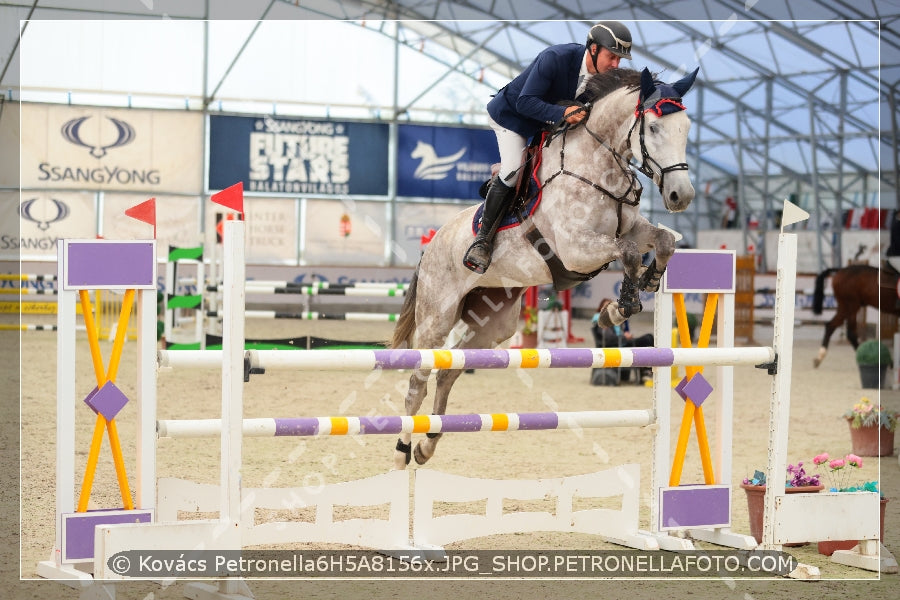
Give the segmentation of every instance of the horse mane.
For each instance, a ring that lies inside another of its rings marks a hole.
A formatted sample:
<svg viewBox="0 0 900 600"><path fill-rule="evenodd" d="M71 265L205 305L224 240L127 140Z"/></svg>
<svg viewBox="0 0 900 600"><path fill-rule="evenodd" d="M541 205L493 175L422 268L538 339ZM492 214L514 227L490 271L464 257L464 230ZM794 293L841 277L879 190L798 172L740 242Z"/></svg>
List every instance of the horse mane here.
<svg viewBox="0 0 900 600"><path fill-rule="evenodd" d="M614 68L602 73L592 74L587 80L583 94L585 101L593 103L614 91L622 88L626 88L630 91L635 90L640 88L641 76L641 72L636 70L624 68Z"/></svg>

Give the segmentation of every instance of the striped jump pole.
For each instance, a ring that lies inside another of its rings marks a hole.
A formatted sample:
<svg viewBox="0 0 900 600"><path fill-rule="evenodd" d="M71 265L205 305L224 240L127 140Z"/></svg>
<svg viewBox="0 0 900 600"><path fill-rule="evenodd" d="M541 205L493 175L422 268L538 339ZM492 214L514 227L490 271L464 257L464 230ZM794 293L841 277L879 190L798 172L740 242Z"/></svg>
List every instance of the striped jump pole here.
<svg viewBox="0 0 900 600"><path fill-rule="evenodd" d="M54 274L0 274L0 281L20 281L43 282L55 282L58 280L58 276Z"/></svg>
<svg viewBox="0 0 900 600"><path fill-rule="evenodd" d="M321 288L306 286L283 286L257 285L249 281L245 287L246 294L283 294L313 296L326 295L360 297L404 297L407 290L390 288L357 288L353 287L343 288ZM222 292L222 286L211 286L210 291Z"/></svg>
<svg viewBox="0 0 900 600"><path fill-rule="evenodd" d="M42 289L23 287L16 288L0 288L0 294L9 295L52 295L56 296L59 293L54 289Z"/></svg>
<svg viewBox="0 0 900 600"><path fill-rule="evenodd" d="M347 417L258 418L243 420L243 435L247 437L275 437L369 435L409 433L448 433L575 429L617 427L642 427L655 423L655 413L651 410L620 410L616 411L586 411L564 412L393 416ZM222 432L221 419L200 419L196 420L161 420L157 422L157 434L159 438L218 437Z"/></svg>
<svg viewBox="0 0 900 600"><path fill-rule="evenodd" d="M410 283L381 282L364 282L342 283L316 282L293 282L289 281L255 280L247 280L247 287L262 286L266 286L290 288L307 288L319 290L365 289L384 289L407 290Z"/></svg>
<svg viewBox="0 0 900 600"><path fill-rule="evenodd" d="M395 313L346 312L342 313L328 313L309 311L296 313L264 310L246 310L244 314L248 318L283 319L308 320L333 320L395 322L399 315ZM225 313L221 311L208 311L206 316L215 317L226 317Z"/></svg>
<svg viewBox="0 0 900 600"><path fill-rule="evenodd" d="M378 350L310 350L299 352L287 352L275 350L250 350L245 353L245 361L252 370L338 370L456 369L600 368L605 367L666 367L699 365L768 365L775 360L774 350L769 347L746 347L742 348L569 348L547 349L461 349L439 350L426 349ZM158 363L161 368L222 368L222 355L221 351L159 350Z"/></svg>

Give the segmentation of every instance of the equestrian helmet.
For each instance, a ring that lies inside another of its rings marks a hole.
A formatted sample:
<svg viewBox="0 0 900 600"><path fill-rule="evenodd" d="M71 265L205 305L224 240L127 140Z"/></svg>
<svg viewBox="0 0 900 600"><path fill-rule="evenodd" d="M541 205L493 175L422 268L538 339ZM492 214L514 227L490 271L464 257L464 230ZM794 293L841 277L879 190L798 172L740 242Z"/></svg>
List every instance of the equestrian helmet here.
<svg viewBox="0 0 900 600"><path fill-rule="evenodd" d="M587 38L586 45L589 48L591 44L596 44L609 50L614 54L622 58L631 59L631 53L632 38L629 29L624 25L617 21L601 21L591 28Z"/></svg>

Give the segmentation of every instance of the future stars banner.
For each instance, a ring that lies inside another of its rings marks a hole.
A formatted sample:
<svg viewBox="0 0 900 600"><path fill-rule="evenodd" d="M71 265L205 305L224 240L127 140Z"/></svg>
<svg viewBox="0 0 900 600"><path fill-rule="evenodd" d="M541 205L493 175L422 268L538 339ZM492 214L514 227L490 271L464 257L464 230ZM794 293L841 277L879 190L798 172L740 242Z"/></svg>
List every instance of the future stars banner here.
<svg viewBox="0 0 900 600"><path fill-rule="evenodd" d="M240 116L212 115L210 121L209 190L222 189L243 180L245 192L293 195L388 195L388 124L288 118L271 116Z"/></svg>

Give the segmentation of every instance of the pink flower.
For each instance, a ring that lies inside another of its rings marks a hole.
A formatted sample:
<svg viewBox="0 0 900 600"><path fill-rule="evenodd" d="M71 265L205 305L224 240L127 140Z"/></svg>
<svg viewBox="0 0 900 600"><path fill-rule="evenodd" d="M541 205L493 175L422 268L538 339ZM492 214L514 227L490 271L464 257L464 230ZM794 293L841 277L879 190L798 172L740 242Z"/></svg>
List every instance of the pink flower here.
<svg viewBox="0 0 900 600"><path fill-rule="evenodd" d="M819 455L818 455L813 458L813 463L818 466L819 465L826 463L829 459L829 455L827 453L823 453Z"/></svg>
<svg viewBox="0 0 900 600"><path fill-rule="evenodd" d="M848 465L854 467L858 468L862 468L863 463L862 459L858 456L853 454L848 454L844 459Z"/></svg>
<svg viewBox="0 0 900 600"><path fill-rule="evenodd" d="M845 461L842 459L835 459L828 463L829 467L833 470L839 470L845 466Z"/></svg>

